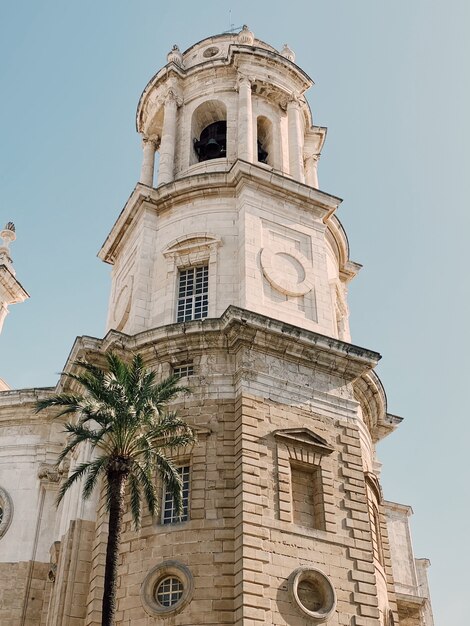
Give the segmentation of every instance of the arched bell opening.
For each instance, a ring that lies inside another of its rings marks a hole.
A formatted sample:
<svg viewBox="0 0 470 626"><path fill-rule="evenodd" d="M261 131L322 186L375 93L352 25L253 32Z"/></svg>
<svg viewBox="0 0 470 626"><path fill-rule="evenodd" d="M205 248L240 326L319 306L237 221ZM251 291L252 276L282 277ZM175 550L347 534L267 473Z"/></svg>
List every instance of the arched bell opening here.
<svg viewBox="0 0 470 626"><path fill-rule="evenodd" d="M213 159L226 158L227 144L227 118L226 107L224 103L220 101L213 100L202 103L193 113L191 126L192 136L192 144L190 160L190 164L207 161Z"/></svg>
<svg viewBox="0 0 470 626"><path fill-rule="evenodd" d="M194 140L194 147L197 154L199 162L219 158L225 158L226 154L226 140L227 126L226 121L219 121L211 124L202 131L199 140Z"/></svg>
<svg viewBox="0 0 470 626"><path fill-rule="evenodd" d="M273 126L271 121L266 116L259 116L257 119L257 162L273 165Z"/></svg>

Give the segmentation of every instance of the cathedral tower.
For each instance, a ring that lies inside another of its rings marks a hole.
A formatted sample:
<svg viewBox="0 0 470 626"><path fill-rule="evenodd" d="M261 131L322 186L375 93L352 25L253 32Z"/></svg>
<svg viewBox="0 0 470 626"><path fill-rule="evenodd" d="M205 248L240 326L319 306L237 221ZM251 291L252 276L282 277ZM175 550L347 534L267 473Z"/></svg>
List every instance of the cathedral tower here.
<svg viewBox="0 0 470 626"><path fill-rule="evenodd" d="M327 129L315 125L304 94L314 82L296 65L293 51L287 45L279 52L244 27L238 34L228 33L203 40L182 53L175 46L168 55L168 63L148 82L137 107L137 131L142 134L143 159L140 179L99 252L100 259L112 265L112 283L105 339L77 338L66 367L71 372L78 357L100 362L105 351L138 352L161 374L178 373L193 390L176 408L198 432L198 442L178 456L185 492L185 515L177 519L163 485L160 519L145 518L142 530L135 532L127 515L121 553L117 624L194 626L227 624L233 626L330 624L334 626L432 626L425 575L426 561L413 559L407 521L410 508L383 501L374 447L402 421L387 412L386 396L374 369L381 355L350 343L346 286L361 267L350 259L346 235L335 214L341 199L319 189L317 166ZM48 508L34 528L11 524L11 538L21 530L33 547L28 564L29 578L22 598L23 624L98 626L101 603L104 546L106 535L105 513L98 499L84 503L78 490L69 492L53 520ZM29 490L42 507L55 492L69 467L53 468L50 460L60 444L60 433L43 414L33 426L41 453L27 460L38 481ZM33 397L17 392L0 411L0 416L33 409ZM31 588L39 588L43 579L40 622L32 622ZM15 500L13 478L4 490ZM72 465L88 457L86 448Z"/></svg>

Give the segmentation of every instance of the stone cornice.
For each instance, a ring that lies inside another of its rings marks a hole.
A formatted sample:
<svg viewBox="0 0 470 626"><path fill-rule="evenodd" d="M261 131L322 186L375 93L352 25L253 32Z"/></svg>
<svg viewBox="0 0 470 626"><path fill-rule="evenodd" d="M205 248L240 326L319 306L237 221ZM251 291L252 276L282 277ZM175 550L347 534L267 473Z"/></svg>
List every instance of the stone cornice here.
<svg viewBox="0 0 470 626"><path fill-rule="evenodd" d="M0 298L5 298L8 302L10 304L20 303L29 298L29 295L14 275L5 264L0 264Z"/></svg>
<svg viewBox="0 0 470 626"><path fill-rule="evenodd" d="M183 324L173 324L157 328L131 336L112 330L102 339L87 337L77 338L66 364L65 371L72 371L74 361L95 354L94 361L109 350L141 352L147 362L166 360L176 351L190 349L195 352L206 352L210 350L227 350L234 353L245 347L298 363L310 368L343 378L347 382L352 382L375 367L380 358L379 353L269 318L259 314L236 307L230 306L221 317L190 322Z"/></svg>
<svg viewBox="0 0 470 626"><path fill-rule="evenodd" d="M218 38L217 36L202 40L183 53L183 67L171 62L160 69L149 81L141 95L138 104L136 114L136 126L137 132L142 132L143 114L149 95L170 77L174 76L183 80L188 77L206 70L213 73L215 68L221 68L233 65L237 67L242 64L245 57L252 63L260 63L263 67L267 65L280 70L283 75L287 74L296 88L285 89L286 95L293 91L304 92L314 84L313 80L297 65L263 42L256 39L253 46L242 45L234 42L229 44L227 55L215 58L210 58L187 68L184 67L184 59L189 51L206 43L210 43ZM307 110L307 116L311 125L311 116L308 104L304 103ZM220 37L226 38L226 35L221 35Z"/></svg>
<svg viewBox="0 0 470 626"><path fill-rule="evenodd" d="M381 440L394 431L399 424L403 421L403 418L391 414L387 412L387 398L382 384L379 378L375 372L371 370L361 374L354 382L354 393L362 408L363 418L371 435L372 441L375 443Z"/></svg>
<svg viewBox="0 0 470 626"><path fill-rule="evenodd" d="M237 160L229 171L196 174L180 178L156 189L138 184L130 196L98 254L99 258L108 263L114 264L117 248L144 205L152 206L159 212L199 197L203 191L205 197L226 195L228 197L235 197L245 188L255 187L259 189L264 189L271 195L281 197L299 205L302 209L311 211L316 217L326 222L331 218L342 200L337 197L293 180L283 175L254 164Z"/></svg>
<svg viewBox="0 0 470 626"><path fill-rule="evenodd" d="M33 405L39 400L47 397L56 388L52 387L46 387L42 388L28 388L16 390L8 390L0 392L0 408L19 405Z"/></svg>

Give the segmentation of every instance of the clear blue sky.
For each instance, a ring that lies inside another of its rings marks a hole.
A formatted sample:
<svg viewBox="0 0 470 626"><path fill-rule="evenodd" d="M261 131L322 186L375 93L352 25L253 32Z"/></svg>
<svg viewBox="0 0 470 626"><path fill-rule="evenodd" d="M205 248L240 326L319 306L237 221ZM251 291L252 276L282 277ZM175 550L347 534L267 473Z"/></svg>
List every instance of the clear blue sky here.
<svg viewBox="0 0 470 626"><path fill-rule="evenodd" d="M330 128L319 171L321 189L345 198L338 215L348 231L352 259L365 265L350 289L353 341L384 354L378 371L387 391L390 411L406 418L401 427L380 446L385 497L412 505L415 554L432 559L430 574L436 625L468 626L468 520L469 516L468 419L470 293L466 267L469 214L470 74L468 70L470 9L469 0L333 0L162 2L139 0L61 1L1 0L0 49L1 66L0 225L11 219L17 226L18 241L11 246L18 278L31 295L29 302L13 307L0 337L0 375L15 387L54 385L77 334L103 336L111 269L96 258L96 253L138 179L141 161L140 141L133 119L140 94L150 77L166 62L166 53L175 42L183 49L202 38L228 29L230 7L235 27L247 23L258 37L279 48L286 42L296 51L298 64L317 82L309 97L315 122Z"/></svg>

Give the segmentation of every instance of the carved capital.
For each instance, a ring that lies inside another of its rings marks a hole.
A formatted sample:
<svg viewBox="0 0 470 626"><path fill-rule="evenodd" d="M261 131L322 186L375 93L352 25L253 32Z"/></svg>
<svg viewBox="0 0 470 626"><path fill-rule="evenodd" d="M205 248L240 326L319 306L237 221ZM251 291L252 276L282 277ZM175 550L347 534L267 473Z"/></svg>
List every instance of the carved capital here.
<svg viewBox="0 0 470 626"><path fill-rule="evenodd" d="M307 163L311 163L315 166L318 162L320 158L320 154L316 153L312 154L307 154L305 157L305 162Z"/></svg>
<svg viewBox="0 0 470 626"><path fill-rule="evenodd" d="M178 107L183 104L183 99L179 88L177 84L173 81L170 85L165 95L164 101L166 106L170 105L174 105Z"/></svg>
<svg viewBox="0 0 470 626"><path fill-rule="evenodd" d="M290 95L290 96L287 103L287 108L295 108L299 109L302 103L302 99L300 95L294 93Z"/></svg>
<svg viewBox="0 0 470 626"><path fill-rule="evenodd" d="M61 477L61 473L56 465L49 464L45 463L41 463L41 464L38 470L38 477L41 481L46 482L58 483Z"/></svg>
<svg viewBox="0 0 470 626"><path fill-rule="evenodd" d="M155 135L150 135L152 136L143 136L142 139L142 148L145 149L148 145L148 147L153 146L153 149L156 150L158 149L160 143L160 139L159 137Z"/></svg>
<svg viewBox="0 0 470 626"><path fill-rule="evenodd" d="M238 72L237 77L237 88L238 90L243 86L247 87L251 89L251 81L249 77L241 72Z"/></svg>

